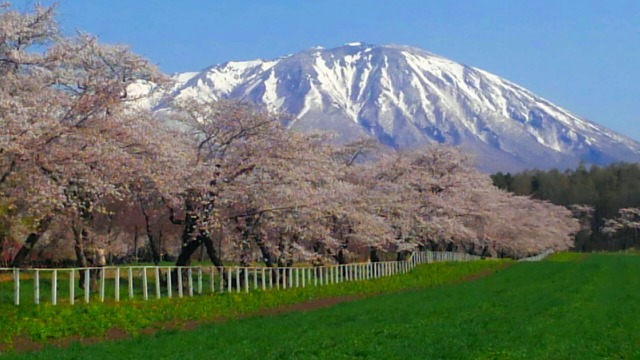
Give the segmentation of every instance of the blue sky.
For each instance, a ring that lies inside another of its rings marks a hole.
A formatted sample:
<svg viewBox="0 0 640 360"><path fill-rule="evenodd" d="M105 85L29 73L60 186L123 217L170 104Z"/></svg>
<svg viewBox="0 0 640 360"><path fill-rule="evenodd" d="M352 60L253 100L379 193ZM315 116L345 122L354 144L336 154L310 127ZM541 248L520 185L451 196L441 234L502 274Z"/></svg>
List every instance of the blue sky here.
<svg viewBox="0 0 640 360"><path fill-rule="evenodd" d="M77 29L98 35L103 42L128 44L136 52L149 58L167 73L193 71L230 60L271 59L318 45L330 48L354 41L381 44L392 43L416 46L459 62L484 69L518 84L578 115L640 140L640 1L636 0L383 0L229 0L223 1L187 0L175 1L155 0L60 0L58 19L66 33L71 33ZM13 0L16 8L24 8L32 0Z"/></svg>

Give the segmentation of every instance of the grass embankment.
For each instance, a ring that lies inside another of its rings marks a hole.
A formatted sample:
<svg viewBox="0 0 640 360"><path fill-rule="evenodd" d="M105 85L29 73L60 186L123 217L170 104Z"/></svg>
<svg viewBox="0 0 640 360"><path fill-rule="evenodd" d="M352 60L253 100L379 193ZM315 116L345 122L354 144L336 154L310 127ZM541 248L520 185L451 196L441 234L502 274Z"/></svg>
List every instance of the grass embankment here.
<svg viewBox="0 0 640 360"><path fill-rule="evenodd" d="M20 306L6 305L0 306L0 343L10 346L16 335L38 341L66 338L80 335L84 337L102 336L110 329L119 329L134 335L144 328L162 328L169 323L172 328L179 328L188 321L213 322L222 318L230 318L317 299L355 295L360 296L433 286L451 282L483 272L495 272L505 263L501 261L477 261L465 263L440 263L421 266L406 274L372 280L335 284L318 287L311 286L286 290L259 291L246 294L229 293L178 299L154 299L147 302L141 301L127 301L105 304L97 303L53 306L49 304Z"/></svg>
<svg viewBox="0 0 640 360"><path fill-rule="evenodd" d="M108 358L131 359L145 358L164 359L198 358L253 359L289 358L294 359L354 358L479 359L545 359L640 358L640 257L619 255L593 255L581 261L560 256L540 263L519 263L494 275L473 281L370 298L309 312L294 312L278 316L256 317L203 326L197 330L184 332L168 331L120 342L107 342L87 347L76 345L66 349L50 349L40 353L18 356L14 358L55 359ZM428 266L420 269L418 273L435 273Z"/></svg>

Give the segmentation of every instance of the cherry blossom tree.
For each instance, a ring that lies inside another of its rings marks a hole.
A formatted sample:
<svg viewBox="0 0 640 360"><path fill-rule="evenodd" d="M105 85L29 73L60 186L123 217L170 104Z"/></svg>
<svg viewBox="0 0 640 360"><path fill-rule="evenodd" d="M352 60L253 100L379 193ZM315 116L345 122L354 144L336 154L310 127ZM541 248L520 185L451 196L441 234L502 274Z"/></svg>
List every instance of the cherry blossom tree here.
<svg viewBox="0 0 640 360"><path fill-rule="evenodd" d="M370 197L370 204L375 213L383 217L394 232L395 249L410 251L417 248L426 248L438 250L461 251L489 256L506 256L521 257L551 248L564 249L571 245L572 234L576 232L577 222L571 218L571 213L564 208L522 197L515 197L494 187L489 177L475 169L472 159L456 148L440 145L405 153L391 153L381 157L378 161L364 164L346 176L366 190L359 198L365 198L367 193Z"/></svg>
<svg viewBox="0 0 640 360"><path fill-rule="evenodd" d="M604 219L604 225L601 231L606 234L611 235L618 233L631 233L632 235L634 245L638 244L638 233L640 229L640 208L623 208L618 211L618 216L613 219ZM628 247L626 239L624 239L623 248L624 250Z"/></svg>
<svg viewBox="0 0 640 360"><path fill-rule="evenodd" d="M55 7L35 7L31 13L18 13L5 4L0 9L0 191L5 201L20 209L17 216L30 219L31 229L24 246L13 261L15 267L19 265L56 218L64 217L71 224L78 265L87 266L87 247L100 247L92 238L90 224L95 213L103 210L108 201L125 198L131 184L149 178L160 187L162 182L157 175L167 170L169 152L156 144L169 139L175 144L175 137L158 130L152 115L140 110L134 110L126 104L133 100L127 93L128 86L139 80L162 82L162 77L148 61L130 52L126 47L100 45L96 38L82 33L73 38L60 37L54 18Z"/></svg>

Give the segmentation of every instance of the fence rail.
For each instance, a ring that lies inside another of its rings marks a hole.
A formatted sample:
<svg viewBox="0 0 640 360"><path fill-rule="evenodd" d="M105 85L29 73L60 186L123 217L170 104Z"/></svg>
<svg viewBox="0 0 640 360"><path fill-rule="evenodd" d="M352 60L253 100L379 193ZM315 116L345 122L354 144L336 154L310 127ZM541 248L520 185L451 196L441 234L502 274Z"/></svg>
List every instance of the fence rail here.
<svg viewBox="0 0 640 360"><path fill-rule="evenodd" d="M350 281L358 281L389 276L409 272L417 265L427 263L451 261L472 261L481 257L462 253L423 251L413 253L410 258L404 261L373 262L311 267L285 267L269 268L265 267L165 266L138 266L38 269L0 268L0 303L11 302L15 305L48 303L55 305L64 303L68 304L112 301L117 302L127 299L154 299L191 296L214 293L262 291L312 286L320 286Z"/></svg>
<svg viewBox="0 0 640 360"><path fill-rule="evenodd" d="M551 254L555 253L553 249L548 249L543 252L537 255L525 258L522 258L517 261L529 262L536 261L540 261L542 260Z"/></svg>

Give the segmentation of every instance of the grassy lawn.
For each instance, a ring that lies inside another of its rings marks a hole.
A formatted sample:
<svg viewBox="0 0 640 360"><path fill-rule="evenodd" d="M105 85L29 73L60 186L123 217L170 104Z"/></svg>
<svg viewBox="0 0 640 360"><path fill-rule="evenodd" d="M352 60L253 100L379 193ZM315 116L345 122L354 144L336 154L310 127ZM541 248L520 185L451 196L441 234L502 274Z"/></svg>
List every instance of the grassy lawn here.
<svg viewBox="0 0 640 360"><path fill-rule="evenodd" d="M13 355L6 358L53 359L137 359L141 358L166 359L241 359L282 359L399 358L431 359L444 358L503 359L517 358L543 359L640 358L640 257L619 255L593 255L587 258L561 259L536 263L519 263L495 274L478 280L375 297L308 312L294 312L276 316L255 317L202 326L194 331L164 331L151 336L87 346L74 345L66 349L48 349L39 353Z"/></svg>

